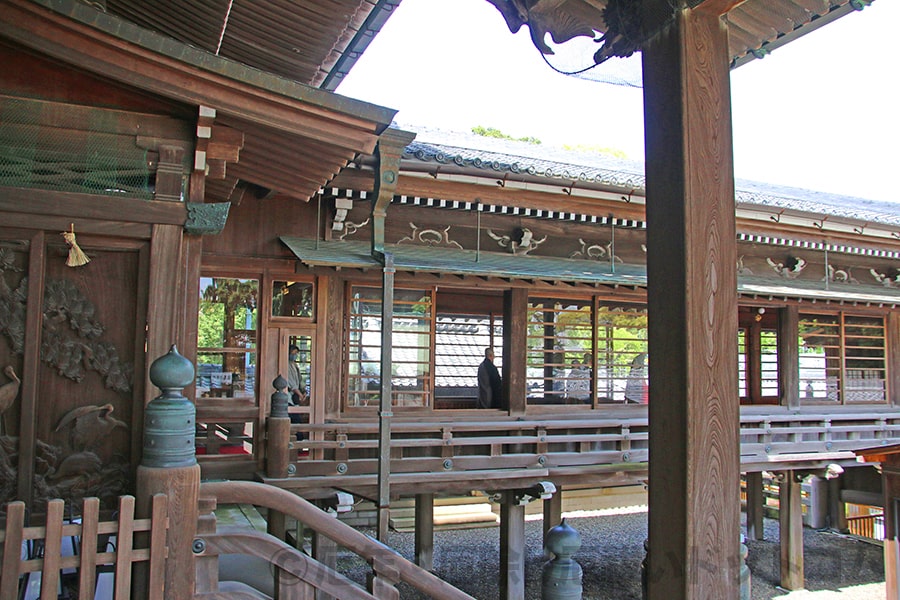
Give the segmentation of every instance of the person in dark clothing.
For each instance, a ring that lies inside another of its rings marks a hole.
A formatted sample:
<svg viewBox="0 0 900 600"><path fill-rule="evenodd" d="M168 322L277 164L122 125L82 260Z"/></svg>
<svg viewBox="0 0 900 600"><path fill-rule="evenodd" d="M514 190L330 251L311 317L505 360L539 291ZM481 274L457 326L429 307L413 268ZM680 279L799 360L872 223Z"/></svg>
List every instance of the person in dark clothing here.
<svg viewBox="0 0 900 600"><path fill-rule="evenodd" d="M502 383L500 375L496 367L493 363L494 357L494 353L492 348L485 348L485 358L479 366L477 375L478 385L478 389L477 408L501 408Z"/></svg>
<svg viewBox="0 0 900 600"><path fill-rule="evenodd" d="M288 405L293 406L308 404L308 400L305 394L300 367L298 363L300 356L300 348L292 343L289 347L288 378L288 387L287 391L292 395ZM303 422L302 416L298 413L290 412L289 417L292 424L299 424ZM295 437L298 441L304 439L304 433L298 432Z"/></svg>

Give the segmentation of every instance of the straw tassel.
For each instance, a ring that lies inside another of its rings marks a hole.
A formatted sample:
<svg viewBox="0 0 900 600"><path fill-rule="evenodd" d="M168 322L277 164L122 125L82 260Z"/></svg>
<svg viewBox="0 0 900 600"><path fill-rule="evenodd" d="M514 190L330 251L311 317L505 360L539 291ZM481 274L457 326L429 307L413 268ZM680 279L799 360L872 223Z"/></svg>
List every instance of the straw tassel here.
<svg viewBox="0 0 900 600"><path fill-rule="evenodd" d="M70 224L70 231L66 232L60 232L69 248L68 256L66 261L66 265L72 267L82 266L90 262L90 258L81 250L77 243L74 231L74 224Z"/></svg>

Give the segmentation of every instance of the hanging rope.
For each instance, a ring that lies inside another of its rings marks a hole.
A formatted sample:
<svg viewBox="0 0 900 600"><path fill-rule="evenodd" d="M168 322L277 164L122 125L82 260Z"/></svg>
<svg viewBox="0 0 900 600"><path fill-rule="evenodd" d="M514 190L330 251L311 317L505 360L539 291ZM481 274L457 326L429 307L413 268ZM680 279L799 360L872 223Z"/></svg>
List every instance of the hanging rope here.
<svg viewBox="0 0 900 600"><path fill-rule="evenodd" d="M82 266L90 262L90 258L85 254L77 244L74 228L74 224L70 224L70 231L60 232L69 248L68 256L66 262L66 266L73 267Z"/></svg>

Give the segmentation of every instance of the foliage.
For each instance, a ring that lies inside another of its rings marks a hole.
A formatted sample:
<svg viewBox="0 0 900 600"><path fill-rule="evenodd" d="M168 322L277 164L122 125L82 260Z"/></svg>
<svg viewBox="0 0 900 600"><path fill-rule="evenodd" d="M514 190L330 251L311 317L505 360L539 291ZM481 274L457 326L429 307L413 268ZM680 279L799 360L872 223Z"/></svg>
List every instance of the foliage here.
<svg viewBox="0 0 900 600"><path fill-rule="evenodd" d="M628 158L627 154L622 150L603 146L589 144L573 144L575 145L564 144L563 147L566 150L585 153L594 153L612 156L620 159L627 160Z"/></svg>
<svg viewBox="0 0 900 600"><path fill-rule="evenodd" d="M596 355L599 366L628 366L635 355L647 352L647 314L642 310L630 310L615 306L600 306L595 320L600 329L597 348L593 347L590 305L564 307L550 302L546 305L536 304L529 310L528 331L530 350L528 354L529 366L539 367L548 360L545 355L544 341L549 335L553 340L556 352L562 353L559 357L553 358L551 362L569 364L574 360L581 361L586 353ZM547 320L546 310L554 310L553 315Z"/></svg>
<svg viewBox="0 0 900 600"><path fill-rule="evenodd" d="M505 139L524 142L537 145L543 143L539 139L532 136L517 138L508 134L504 133L500 130L492 127L484 127L479 125L472 127L471 131L475 134L484 137L488 137L501 139Z"/></svg>
<svg viewBox="0 0 900 600"><path fill-rule="evenodd" d="M198 318L198 348L213 348L234 347L239 343L242 347L247 341L239 333L247 328L248 317L251 329L257 329L258 282L254 280L246 280L230 278L214 278L201 294ZM220 357L200 354L197 362L218 364Z"/></svg>

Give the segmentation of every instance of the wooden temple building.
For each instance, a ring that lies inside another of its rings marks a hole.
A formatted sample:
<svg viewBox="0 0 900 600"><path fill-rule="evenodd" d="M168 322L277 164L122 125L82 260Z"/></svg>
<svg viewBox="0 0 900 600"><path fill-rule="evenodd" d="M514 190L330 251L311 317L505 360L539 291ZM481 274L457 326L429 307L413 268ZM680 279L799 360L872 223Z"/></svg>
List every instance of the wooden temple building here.
<svg viewBox="0 0 900 600"><path fill-rule="evenodd" d="M536 39L608 32L604 53L643 54L647 157L644 165L468 136L391 128L394 111L340 96L332 91L400 0L145 2L138 0L1 0L0 5L0 439L0 503L4 504L0 599L13 598L30 572L41 571L48 591L60 566L79 569L83 590L93 590L96 565L114 563L116 597L241 597L252 592L218 579L217 555L246 552L271 561L280 597L398 598L394 584L405 580L436 599L469 597L430 574L435 496L484 492L501 505L501 597L522 598L524 557L509 550L524 543L524 504L543 500L546 527L558 520L564 491L646 483L649 491L648 599L737 598L742 474L747 490L747 534L761 534L763 471L781 480L782 586L803 587L800 480L843 474L826 485L838 527L843 502L879 497L878 480L853 451L900 443L900 217L889 205L733 180L728 70L869 3L856 0L575 1L567 9L539 0L492 0L513 31L527 23ZM312 506L336 509L352 498L375 502L380 540L387 531L391 500L416 498L416 563L410 563ZM269 536L225 532L216 527L216 506L236 501L267 508ZM373 567L368 592L331 574L334 544L361 554ZM477 367L490 346L503 377L499 405L477 409ZM63 554L64 539L117 532L119 550ZM315 532L311 557L286 543L285 516L301 521ZM41 536L44 558L18 559L18 546ZM633 11L611 28L603 17L626 5ZM171 345L194 367L186 375ZM893 571L888 597L898 598Z"/></svg>

